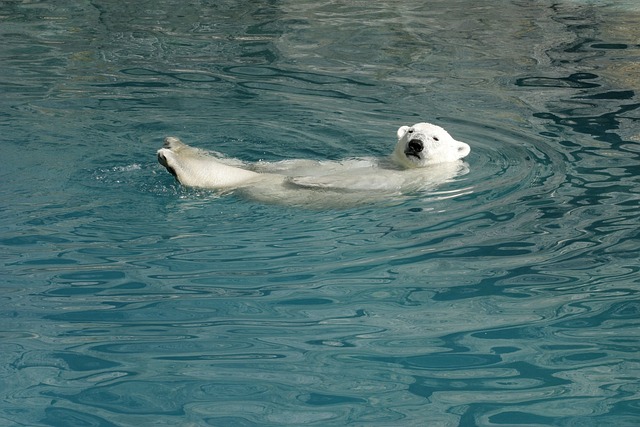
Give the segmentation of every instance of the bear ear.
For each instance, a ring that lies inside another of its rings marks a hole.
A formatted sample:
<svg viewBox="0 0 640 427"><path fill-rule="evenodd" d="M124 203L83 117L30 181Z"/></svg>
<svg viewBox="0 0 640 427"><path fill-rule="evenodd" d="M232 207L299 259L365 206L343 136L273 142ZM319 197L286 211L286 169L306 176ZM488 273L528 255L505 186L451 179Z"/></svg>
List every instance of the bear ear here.
<svg viewBox="0 0 640 427"><path fill-rule="evenodd" d="M409 126L401 126L397 131L397 135L398 139L400 139L406 134L409 129Z"/></svg>
<svg viewBox="0 0 640 427"><path fill-rule="evenodd" d="M464 142L456 141L458 144L458 153L459 159L466 157L470 152L470 146Z"/></svg>

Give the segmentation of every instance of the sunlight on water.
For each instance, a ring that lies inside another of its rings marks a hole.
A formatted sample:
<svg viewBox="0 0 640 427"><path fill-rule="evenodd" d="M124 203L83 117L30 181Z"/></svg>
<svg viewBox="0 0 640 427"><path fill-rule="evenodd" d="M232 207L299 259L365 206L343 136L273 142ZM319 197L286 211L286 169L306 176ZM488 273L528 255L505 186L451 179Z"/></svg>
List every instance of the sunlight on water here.
<svg viewBox="0 0 640 427"><path fill-rule="evenodd" d="M424 2L198 2L178 5L165 2L5 2L0 4L0 122L3 148L1 230L0 426L174 426L329 425L486 426L492 425L635 426L640 422L638 325L640 317L638 250L640 147L638 80L640 11L634 1L516 1L492 3L448 0ZM469 172L435 188L342 209L265 204L238 195L183 188L156 162L155 153L167 134L248 162L306 158L316 160L386 156L394 146L397 127L422 121L437 123L473 148L467 160Z"/></svg>

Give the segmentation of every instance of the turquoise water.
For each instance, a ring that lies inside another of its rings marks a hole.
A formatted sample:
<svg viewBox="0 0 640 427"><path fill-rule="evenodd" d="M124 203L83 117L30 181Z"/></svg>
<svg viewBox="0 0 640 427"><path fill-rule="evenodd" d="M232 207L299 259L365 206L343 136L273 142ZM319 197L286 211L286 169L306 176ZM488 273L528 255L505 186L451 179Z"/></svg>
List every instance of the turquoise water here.
<svg viewBox="0 0 640 427"><path fill-rule="evenodd" d="M406 1L379 2L235 1L188 2L140 1L1 2L0 12L0 136L3 164L1 169L0 426L514 426L634 426L640 424L640 208L640 100L639 96L640 12L634 1ZM309 209L260 203L234 195L181 188L156 161L155 152L167 135L247 161L383 156L392 149L397 127L421 121L435 122L472 147L468 173L430 192L344 209Z"/></svg>

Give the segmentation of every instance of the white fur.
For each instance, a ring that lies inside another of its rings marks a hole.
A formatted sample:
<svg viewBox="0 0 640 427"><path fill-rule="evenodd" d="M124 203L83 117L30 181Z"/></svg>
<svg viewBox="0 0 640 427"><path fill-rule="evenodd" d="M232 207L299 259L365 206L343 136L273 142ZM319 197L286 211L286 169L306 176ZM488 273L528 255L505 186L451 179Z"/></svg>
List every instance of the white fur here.
<svg viewBox="0 0 640 427"><path fill-rule="evenodd" d="M228 159L216 153L209 152L188 146L175 137L167 137L162 148L157 153L159 162L170 171L183 186L224 190L240 190L260 200L297 204L305 204L315 202L322 204L322 199L348 198L352 200L380 199L386 195L410 192L433 187L454 177L465 169L460 160L471 152L468 144L455 140L441 127L426 123L419 123L412 126L401 126L397 132L398 141L390 158L384 159L364 158L339 161L288 160L277 162L261 162L247 164L235 159Z"/></svg>
<svg viewBox="0 0 640 427"><path fill-rule="evenodd" d="M397 132L398 141L393 154L394 160L405 167L425 167L439 163L454 162L467 156L470 152L470 146L466 143L454 140L446 130L438 126L427 123L420 123L410 127L406 126L400 127ZM414 140L420 140L424 148L419 154L408 155L407 151L409 143Z"/></svg>

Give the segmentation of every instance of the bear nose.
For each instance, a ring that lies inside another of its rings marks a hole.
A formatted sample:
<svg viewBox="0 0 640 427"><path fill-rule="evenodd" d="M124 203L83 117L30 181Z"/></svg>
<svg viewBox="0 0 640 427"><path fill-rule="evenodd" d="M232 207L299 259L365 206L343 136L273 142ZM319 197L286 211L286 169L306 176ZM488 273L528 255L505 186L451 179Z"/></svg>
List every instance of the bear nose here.
<svg viewBox="0 0 640 427"><path fill-rule="evenodd" d="M408 148L412 151L418 153L422 151L424 147L422 141L418 139L411 139L408 144Z"/></svg>

